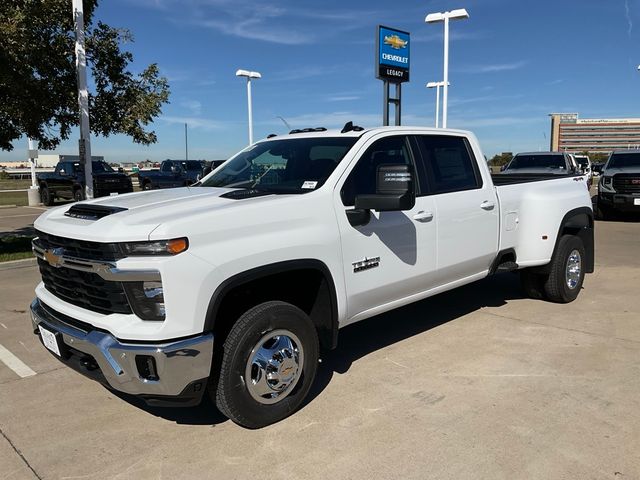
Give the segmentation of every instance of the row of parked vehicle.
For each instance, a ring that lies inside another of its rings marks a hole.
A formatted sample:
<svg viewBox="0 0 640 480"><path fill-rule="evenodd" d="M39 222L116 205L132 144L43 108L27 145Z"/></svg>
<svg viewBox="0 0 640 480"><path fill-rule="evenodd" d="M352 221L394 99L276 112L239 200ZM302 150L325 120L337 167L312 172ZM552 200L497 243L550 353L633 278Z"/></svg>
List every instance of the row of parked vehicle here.
<svg viewBox="0 0 640 480"><path fill-rule="evenodd" d="M142 170L138 172L138 179L140 187L144 190L189 186L197 182L222 163L222 160L210 162L198 160L191 161L179 160L164 160L158 170ZM53 172L40 173L37 178L42 203L48 206L52 205L56 199L80 201L84 199L85 181L85 172L83 163L71 161L60 161ZM133 192L133 183L131 177L121 168L115 169L103 161L92 161L92 169L94 184L94 196L99 197Z"/></svg>
<svg viewBox="0 0 640 480"><path fill-rule="evenodd" d="M587 155L575 155L565 152L529 152L516 154L511 161L501 169L501 174L512 175L567 175L584 174L587 179L587 187L591 187L594 177L599 177L597 201L597 212L600 218L604 219L617 212L640 212L640 150L623 150L613 152L605 163L592 163Z"/></svg>

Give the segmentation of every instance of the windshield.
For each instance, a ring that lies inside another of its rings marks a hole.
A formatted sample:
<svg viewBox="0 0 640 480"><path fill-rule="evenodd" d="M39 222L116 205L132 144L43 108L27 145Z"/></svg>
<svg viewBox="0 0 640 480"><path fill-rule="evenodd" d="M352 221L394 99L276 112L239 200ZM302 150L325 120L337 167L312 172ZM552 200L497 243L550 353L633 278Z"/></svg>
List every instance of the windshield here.
<svg viewBox="0 0 640 480"><path fill-rule="evenodd" d="M105 162L97 161L92 161L92 173L111 172L116 171L109 165ZM74 163L75 167L80 170L84 170L84 166L80 163Z"/></svg>
<svg viewBox="0 0 640 480"><path fill-rule="evenodd" d="M564 155L550 155L516 155L511 162L508 167L509 170L514 169L537 168L547 168L566 169Z"/></svg>
<svg viewBox="0 0 640 480"><path fill-rule="evenodd" d="M334 170L337 165L358 139L354 137L318 137L314 138L283 139L260 142L249 147L238 154L202 182L202 187L221 187L251 189L273 193L306 193L320 187Z"/></svg>
<svg viewBox="0 0 640 480"><path fill-rule="evenodd" d="M606 168L615 168L636 167L640 167L640 153L613 153Z"/></svg>
<svg viewBox="0 0 640 480"><path fill-rule="evenodd" d="M580 166L584 168L588 167L588 158L586 157L575 157L577 162Z"/></svg>
<svg viewBox="0 0 640 480"><path fill-rule="evenodd" d="M199 171L203 169L203 164L199 161L185 161L181 162L183 169L190 171Z"/></svg>

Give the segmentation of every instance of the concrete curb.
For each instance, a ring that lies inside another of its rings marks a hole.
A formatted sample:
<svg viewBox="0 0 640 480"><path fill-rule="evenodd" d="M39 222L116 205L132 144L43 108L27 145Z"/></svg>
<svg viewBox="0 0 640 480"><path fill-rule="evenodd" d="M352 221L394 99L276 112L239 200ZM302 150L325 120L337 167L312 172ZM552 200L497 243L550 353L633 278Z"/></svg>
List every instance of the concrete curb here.
<svg viewBox="0 0 640 480"><path fill-rule="evenodd" d="M2 271L14 269L27 267L36 265L38 259L32 258L17 260L4 262L0 262L0 271Z"/></svg>
<svg viewBox="0 0 640 480"><path fill-rule="evenodd" d="M0 205L0 209L17 208L17 205Z"/></svg>

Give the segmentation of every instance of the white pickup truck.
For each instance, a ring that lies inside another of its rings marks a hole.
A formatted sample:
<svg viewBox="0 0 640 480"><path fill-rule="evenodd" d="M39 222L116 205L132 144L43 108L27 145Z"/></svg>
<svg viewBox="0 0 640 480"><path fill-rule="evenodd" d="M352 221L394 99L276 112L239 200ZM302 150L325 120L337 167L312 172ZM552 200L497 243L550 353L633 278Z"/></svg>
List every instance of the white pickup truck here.
<svg viewBox="0 0 640 480"><path fill-rule="evenodd" d="M114 390L134 394L155 405L193 405L209 394L222 412L237 423L252 429L289 417L300 406L314 381L321 348L336 349L340 327L500 272L518 270L527 295L562 303L576 299L586 274L594 269L593 214L584 176L496 175L493 180L475 136L465 131L406 127L360 128L348 123L342 131L307 129L263 140L241 151L193 187L119 195L51 209L37 219L34 247L42 277L30 310L34 332L61 361Z"/></svg>

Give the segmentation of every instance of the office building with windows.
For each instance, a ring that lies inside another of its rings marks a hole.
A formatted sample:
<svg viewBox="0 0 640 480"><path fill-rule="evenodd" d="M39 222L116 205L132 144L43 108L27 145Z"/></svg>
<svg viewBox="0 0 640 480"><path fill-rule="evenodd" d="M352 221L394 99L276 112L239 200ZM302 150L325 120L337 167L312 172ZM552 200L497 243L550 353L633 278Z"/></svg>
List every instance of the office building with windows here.
<svg viewBox="0 0 640 480"><path fill-rule="evenodd" d="M566 151L570 153L575 153L587 151L593 153L609 153L614 150L640 148L640 118L602 119L580 119L578 113L551 113L551 133L550 150L555 151Z"/></svg>

